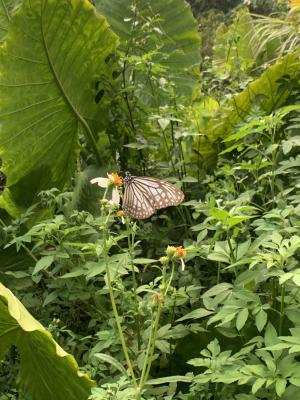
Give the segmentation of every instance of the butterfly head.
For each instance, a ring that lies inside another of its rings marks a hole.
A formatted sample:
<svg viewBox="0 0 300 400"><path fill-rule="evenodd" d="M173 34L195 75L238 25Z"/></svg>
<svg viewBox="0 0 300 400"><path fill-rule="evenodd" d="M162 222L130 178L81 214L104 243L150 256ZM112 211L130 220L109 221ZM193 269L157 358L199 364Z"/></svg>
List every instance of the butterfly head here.
<svg viewBox="0 0 300 400"><path fill-rule="evenodd" d="M129 171L125 171L125 175L124 182L125 186L127 184L130 184L132 180L132 176Z"/></svg>

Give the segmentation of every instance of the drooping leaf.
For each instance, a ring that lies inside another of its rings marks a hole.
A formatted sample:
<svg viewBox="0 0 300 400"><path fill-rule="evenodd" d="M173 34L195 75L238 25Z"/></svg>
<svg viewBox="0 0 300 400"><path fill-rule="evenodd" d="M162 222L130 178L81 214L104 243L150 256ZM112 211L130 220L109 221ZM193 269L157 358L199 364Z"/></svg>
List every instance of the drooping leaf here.
<svg viewBox="0 0 300 400"><path fill-rule="evenodd" d="M106 17L114 30L121 37L121 48L126 54L132 45L130 39L131 31L134 26L137 14L140 13L143 17L144 21L155 16L159 16L159 20L154 28L153 34L157 35L162 46L158 49L154 39L150 44L143 45L144 54L159 50L159 54L153 59L168 69L169 73L176 85L175 92L181 95L189 95L197 83L197 80L192 76L192 72L195 67L197 68L200 62L200 39L198 31L198 25L192 14L190 7L186 1L182 0L137 0L134 7L131 0L96 0L95 4L100 13ZM145 80L148 76L144 75L141 79Z"/></svg>
<svg viewBox="0 0 300 400"><path fill-rule="evenodd" d="M0 205L13 215L17 214L19 209L32 204L36 195L42 190L54 187L61 189L68 181L74 169L74 161L78 146L78 128L82 130L93 143L94 137L91 126L101 122L106 104L105 95L97 105L96 98L99 87L95 84L105 77L110 80L110 68L107 64L107 58L117 47L117 37L109 28L105 19L97 14L93 6L86 0L53 0L49 1L39 0L24 0L24 5L12 18L6 42L0 50L0 85L1 89L0 108L1 127L0 132L0 156L3 160L3 170L7 177L7 187L0 198Z"/></svg>
<svg viewBox="0 0 300 400"><path fill-rule="evenodd" d="M19 398L35 400L45 399L50 400L87 400L89 396L91 387L95 384L85 375L80 373L76 362L73 356L69 355L54 341L52 337L39 322L34 319L12 292L0 284L0 359L2 359L4 354L11 345L15 345L18 349L21 359L20 369L18 377L18 382Z"/></svg>
<svg viewBox="0 0 300 400"><path fill-rule="evenodd" d="M240 123L246 120L248 116L255 108L259 108L266 115L279 108L284 102L289 94L289 89L287 86L286 90L278 90L281 84L280 79L289 76L289 79L293 79L296 75L299 69L298 58L298 54L294 53L288 55L270 67L256 80L250 83L244 91L235 96L223 106L219 108L215 116L212 118L207 127L207 135L212 142L220 138L225 138Z"/></svg>

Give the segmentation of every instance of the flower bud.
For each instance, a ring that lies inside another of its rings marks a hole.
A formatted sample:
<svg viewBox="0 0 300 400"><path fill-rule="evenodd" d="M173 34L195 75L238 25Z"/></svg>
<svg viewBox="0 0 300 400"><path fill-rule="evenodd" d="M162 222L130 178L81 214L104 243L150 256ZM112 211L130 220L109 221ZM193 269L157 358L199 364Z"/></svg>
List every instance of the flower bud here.
<svg viewBox="0 0 300 400"><path fill-rule="evenodd" d="M169 258L167 256L163 256L162 258L161 256L159 260L162 265L167 265L169 262Z"/></svg>
<svg viewBox="0 0 300 400"><path fill-rule="evenodd" d="M172 246L168 246L166 250L166 254L170 260L174 256L176 252L176 247Z"/></svg>

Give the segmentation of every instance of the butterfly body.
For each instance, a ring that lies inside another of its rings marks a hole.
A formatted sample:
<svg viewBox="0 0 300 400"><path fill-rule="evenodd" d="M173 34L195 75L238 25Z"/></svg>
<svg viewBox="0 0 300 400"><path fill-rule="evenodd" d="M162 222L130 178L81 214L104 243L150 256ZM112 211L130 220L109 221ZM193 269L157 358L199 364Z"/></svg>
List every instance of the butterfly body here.
<svg viewBox="0 0 300 400"><path fill-rule="evenodd" d="M156 178L144 176L141 177L133 176L128 172L126 172L124 180L124 192L123 205L122 205L124 212L133 218L138 219L147 219L159 209L178 205L184 200L184 193L174 185L168 182L160 180Z"/></svg>

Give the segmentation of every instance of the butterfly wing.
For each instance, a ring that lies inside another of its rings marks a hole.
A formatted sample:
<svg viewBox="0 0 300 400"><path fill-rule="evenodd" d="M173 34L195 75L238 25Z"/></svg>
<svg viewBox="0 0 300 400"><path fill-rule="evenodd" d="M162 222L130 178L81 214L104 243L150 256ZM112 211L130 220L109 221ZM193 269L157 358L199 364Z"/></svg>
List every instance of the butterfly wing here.
<svg viewBox="0 0 300 400"><path fill-rule="evenodd" d="M153 208L158 209L165 208L171 206L176 206L180 204L184 199L184 193L178 188L174 185L168 182L164 181L151 177L133 177L133 183L143 194L152 204Z"/></svg>
<svg viewBox="0 0 300 400"><path fill-rule="evenodd" d="M125 187L125 191L123 204L123 208L125 212L134 218L139 219L144 219L150 217L156 210L170 206L175 206L181 203L184 198L183 192L175 186L167 182L151 177L138 177L132 176L130 182Z"/></svg>
<svg viewBox="0 0 300 400"><path fill-rule="evenodd" d="M150 217L155 211L155 209L149 201L147 197L144 196L143 192L136 188L133 182L131 182L125 185L125 189L122 207L125 213L131 217L137 219L145 219Z"/></svg>

